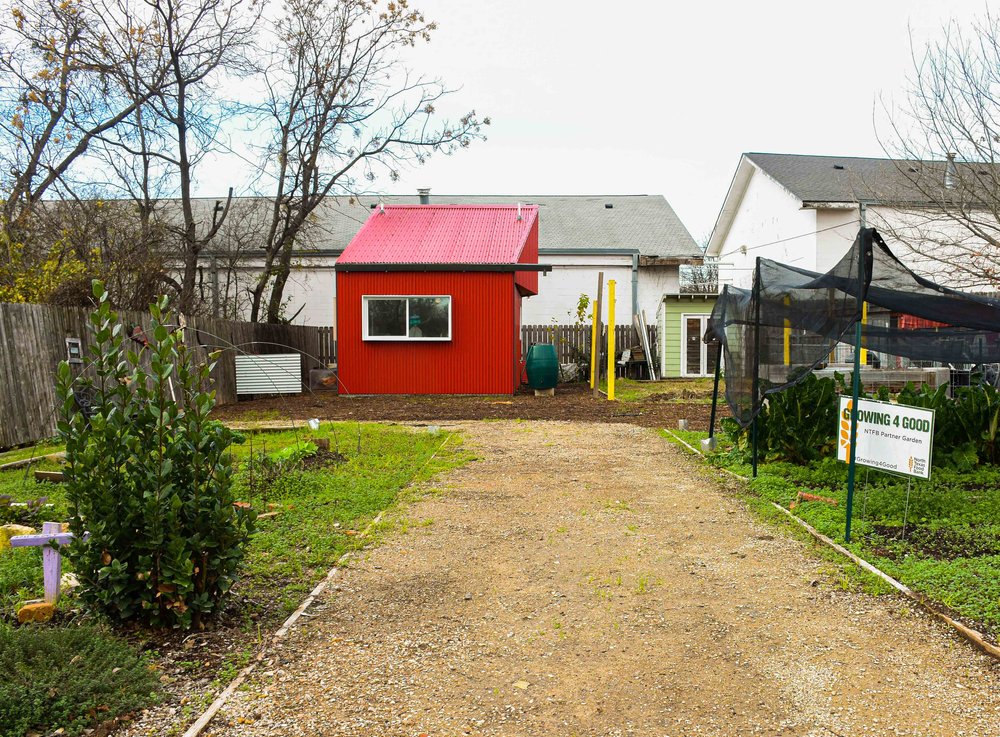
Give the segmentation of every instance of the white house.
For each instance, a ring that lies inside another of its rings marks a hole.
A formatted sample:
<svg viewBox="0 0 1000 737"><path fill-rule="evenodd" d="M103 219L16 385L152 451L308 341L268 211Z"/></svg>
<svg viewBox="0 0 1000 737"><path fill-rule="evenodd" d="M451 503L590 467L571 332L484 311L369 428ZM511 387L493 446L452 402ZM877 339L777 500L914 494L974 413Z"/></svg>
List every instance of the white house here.
<svg viewBox="0 0 1000 737"><path fill-rule="evenodd" d="M910 269L938 283L967 291L995 291L996 283L982 262L988 249L983 238L961 223L962 216L981 211L986 230L997 227L995 218L983 204L983 183L996 174L984 164L956 163L951 156L939 161L904 161L888 159L761 153L743 153L711 236L705 256L718 259L719 283L750 289L757 256L815 272L826 272L846 254L862 225L878 228L895 255ZM869 313L869 323L889 325L894 318L888 313ZM835 361L846 362L853 349L844 344L837 349ZM910 365L905 359L895 359L897 366Z"/></svg>
<svg viewBox="0 0 1000 737"><path fill-rule="evenodd" d="M969 290L991 290L997 287L960 268L963 261L969 262L982 248L965 228L940 210L941 192L952 189L949 179L953 174L977 176L976 164L958 164L951 160L911 162L888 159L765 153L743 153L712 233L705 256L719 260L719 283L750 288L756 256L817 272L826 272L846 253L862 224L879 228L896 255L913 270L940 283ZM956 199L969 192L956 191Z"/></svg>
<svg viewBox="0 0 1000 737"><path fill-rule="evenodd" d="M551 272L540 277L539 294L524 301L522 320L524 324L571 323L581 294L595 296L598 272L604 272L604 280L616 279L619 323L630 324L632 312L644 310L652 324L664 294L678 294L680 265L702 263L702 251L664 198L658 195L533 196L529 195L431 196L426 189L415 195L328 199L314 214L307 245L299 249L286 291L286 314L299 324L334 325L335 285L333 264L371 212L381 204L528 204L539 207L539 262L554 266ZM252 248L245 249L236 264L213 273L211 263L224 263L229 253L225 243L220 251L203 253L205 290L210 292L218 281L221 301L239 298L259 274L261 265ZM214 207L215 199L198 203L204 208Z"/></svg>

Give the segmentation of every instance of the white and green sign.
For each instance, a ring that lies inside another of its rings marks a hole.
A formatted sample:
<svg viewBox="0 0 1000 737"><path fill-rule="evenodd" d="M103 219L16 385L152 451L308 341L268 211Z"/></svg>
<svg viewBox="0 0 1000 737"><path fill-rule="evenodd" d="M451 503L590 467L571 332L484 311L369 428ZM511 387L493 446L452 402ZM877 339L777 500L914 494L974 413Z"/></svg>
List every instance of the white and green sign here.
<svg viewBox="0 0 1000 737"><path fill-rule="evenodd" d="M864 399L860 399L858 406L857 445L854 458L857 464L883 471L925 479L930 477L934 424L934 410ZM838 459L849 463L851 413L851 397L841 395L838 434Z"/></svg>

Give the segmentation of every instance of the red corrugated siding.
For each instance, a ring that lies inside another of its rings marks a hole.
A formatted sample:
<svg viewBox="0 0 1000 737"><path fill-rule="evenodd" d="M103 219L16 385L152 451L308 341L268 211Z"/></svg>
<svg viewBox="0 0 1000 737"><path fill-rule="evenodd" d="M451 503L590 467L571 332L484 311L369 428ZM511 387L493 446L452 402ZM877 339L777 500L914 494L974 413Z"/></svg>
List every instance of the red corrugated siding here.
<svg viewBox="0 0 1000 737"><path fill-rule="evenodd" d="M514 386L519 387L522 383L523 365L522 363L524 352L521 340L522 310L522 303L523 297L515 286L514 293L514 313L516 329L514 344Z"/></svg>
<svg viewBox="0 0 1000 737"><path fill-rule="evenodd" d="M347 392L355 394L511 394L517 386L511 363L515 362L520 329L511 295L515 290L511 273L432 273L338 272L337 277L338 366L340 378ZM450 295L452 299L452 340L447 342L367 341L362 340L362 296L379 294L414 295Z"/></svg>
<svg viewBox="0 0 1000 737"><path fill-rule="evenodd" d="M518 261L519 263L538 264L538 219L535 217ZM516 272L515 281L529 294L534 295L538 293L539 274L536 270L532 272Z"/></svg>

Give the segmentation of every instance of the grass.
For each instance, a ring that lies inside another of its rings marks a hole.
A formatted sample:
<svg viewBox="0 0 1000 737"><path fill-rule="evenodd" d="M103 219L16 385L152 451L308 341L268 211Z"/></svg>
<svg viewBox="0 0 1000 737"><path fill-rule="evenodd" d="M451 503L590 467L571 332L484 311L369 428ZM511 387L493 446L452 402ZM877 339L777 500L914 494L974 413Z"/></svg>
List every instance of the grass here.
<svg viewBox="0 0 1000 737"><path fill-rule="evenodd" d="M231 680L245 664L262 630L266 633L301 601L343 554L372 541L359 535L380 513L394 507L411 495L410 486L470 460L459 434L398 426L340 423L323 425L318 431L248 432L246 444L233 447L236 494L260 513L275 512L274 516L257 521L235 589L240 606L245 643L220 665L214 677L220 685ZM2 621L12 618L21 601L42 596L41 548L11 550L0 554L0 737L23 734L30 729L49 734L61 727L71 734L148 704L157 684L132 646L105 629L84 630L68 624L13 628ZM266 487L251 478L246 464L252 454L275 453L304 439L328 438L332 451L343 455L341 461L315 467L307 462L287 470ZM58 467L51 463L0 473L0 492L20 502L46 495L53 506L45 508L41 518L63 521L69 513L62 485L35 482L31 471L37 467ZM408 523L422 529L432 525L432 518ZM77 602L64 596L59 608L76 606ZM19 449L19 457L31 456L31 449ZM204 674L192 659L190 671ZM380 524L375 535L388 527Z"/></svg>
<svg viewBox="0 0 1000 737"><path fill-rule="evenodd" d="M1000 634L1000 468L984 466L965 472L934 468L931 481L913 481L908 491L907 479L859 467L852 517L852 542L844 543L847 465L832 459L824 459L805 466L775 461L759 464L758 477L748 483L744 497L754 507L781 515L769 502L783 506L821 532L913 589L995 635ZM750 466L727 448L721 448L708 462L749 477ZM706 433L675 433L696 448ZM799 499L799 491L834 500L837 504Z"/></svg>
<svg viewBox="0 0 1000 737"><path fill-rule="evenodd" d="M38 456L44 456L62 450L62 446L54 442L45 442L30 446L15 449L0 453L0 465L15 461Z"/></svg>
<svg viewBox="0 0 1000 737"><path fill-rule="evenodd" d="M275 517L259 520L248 551L238 591L266 611L277 601L282 612L291 612L343 554L365 543L359 534L381 512L395 506L409 486L468 461L459 435L397 426L337 423L324 425L316 432L253 433L236 451L237 459L246 459L251 452L275 452L306 438L329 438L332 450L346 457L342 462L320 468L302 468L288 472L268 489L253 485L244 467L237 480L238 495L262 512L277 512Z"/></svg>

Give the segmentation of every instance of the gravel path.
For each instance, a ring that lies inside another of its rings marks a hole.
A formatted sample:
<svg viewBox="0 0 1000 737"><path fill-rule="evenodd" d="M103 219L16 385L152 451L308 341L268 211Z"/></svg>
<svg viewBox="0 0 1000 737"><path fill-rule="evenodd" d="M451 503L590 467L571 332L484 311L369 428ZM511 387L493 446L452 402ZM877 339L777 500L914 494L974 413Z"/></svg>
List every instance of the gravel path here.
<svg viewBox="0 0 1000 737"><path fill-rule="evenodd" d="M459 735L841 735L1000 735L1000 667L897 597L874 598L839 590L830 566L811 555L807 546L753 520L741 505L678 450L650 430L622 425L493 422L465 425L467 442L480 459L440 480L442 491L409 508L407 524L350 569L209 728L212 735L327 735L432 737Z"/></svg>

